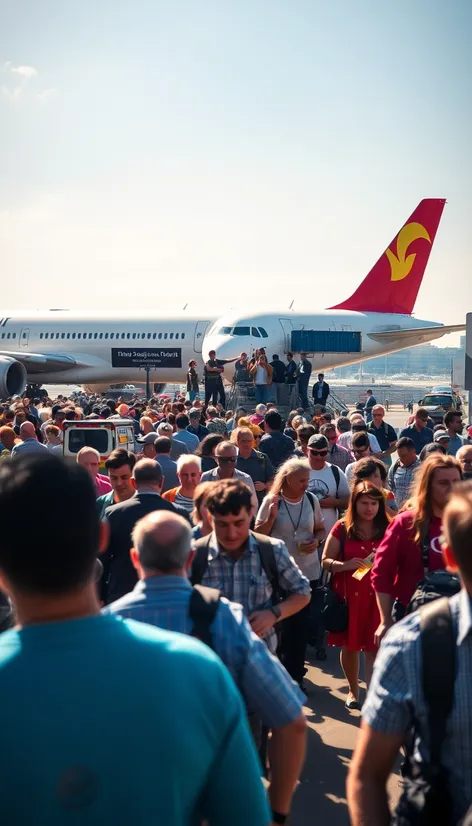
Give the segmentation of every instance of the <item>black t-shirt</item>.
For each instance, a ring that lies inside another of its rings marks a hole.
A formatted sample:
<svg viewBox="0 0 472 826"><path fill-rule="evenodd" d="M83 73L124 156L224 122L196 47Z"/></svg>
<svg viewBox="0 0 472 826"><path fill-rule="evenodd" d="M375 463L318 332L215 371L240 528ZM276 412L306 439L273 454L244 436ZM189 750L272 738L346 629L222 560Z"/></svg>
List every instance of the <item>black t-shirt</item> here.
<svg viewBox="0 0 472 826"><path fill-rule="evenodd" d="M207 367L222 367L228 362L225 360L212 359L207 361L204 368L205 382L215 382L221 380L221 375L223 374L207 370Z"/></svg>
<svg viewBox="0 0 472 826"><path fill-rule="evenodd" d="M384 451L390 447L390 443L397 440L397 434L393 427L385 422L382 422L380 428L376 428L373 424L368 425L367 431L376 437L379 443L381 450Z"/></svg>
<svg viewBox="0 0 472 826"><path fill-rule="evenodd" d="M199 391L198 377L197 373L194 367L190 367L187 373L187 391Z"/></svg>
<svg viewBox="0 0 472 826"><path fill-rule="evenodd" d="M286 370L285 365L281 360L275 360L269 363L273 370L273 376L272 380L277 383L285 383L285 374Z"/></svg>

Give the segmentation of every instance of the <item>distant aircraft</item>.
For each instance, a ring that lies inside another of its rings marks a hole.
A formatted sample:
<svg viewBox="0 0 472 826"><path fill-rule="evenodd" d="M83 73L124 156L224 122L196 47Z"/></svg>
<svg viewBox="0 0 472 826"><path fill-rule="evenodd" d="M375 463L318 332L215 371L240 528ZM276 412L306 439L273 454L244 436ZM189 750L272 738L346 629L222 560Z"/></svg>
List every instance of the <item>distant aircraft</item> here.
<svg viewBox="0 0 472 826"><path fill-rule="evenodd" d="M75 314L61 309L27 315L12 313L0 318L0 398L23 393L28 385L28 392L35 393L43 383L88 385L98 390L113 384L145 381L144 368L148 368L150 381L154 383L181 382L185 380L188 361L195 358L200 372L210 350L216 350L218 358L229 359L244 351L251 355L256 348L264 347L270 359L274 353L283 359L288 351L307 351L315 373L395 351L465 329L465 324L447 325L415 319L412 313L445 204L445 199L426 199L421 202L350 298L326 310L307 310L302 313L284 310L251 314L246 311L216 318L209 315L191 317L185 312L170 314L145 312L122 315L98 312ZM234 369L229 364L228 379Z"/></svg>

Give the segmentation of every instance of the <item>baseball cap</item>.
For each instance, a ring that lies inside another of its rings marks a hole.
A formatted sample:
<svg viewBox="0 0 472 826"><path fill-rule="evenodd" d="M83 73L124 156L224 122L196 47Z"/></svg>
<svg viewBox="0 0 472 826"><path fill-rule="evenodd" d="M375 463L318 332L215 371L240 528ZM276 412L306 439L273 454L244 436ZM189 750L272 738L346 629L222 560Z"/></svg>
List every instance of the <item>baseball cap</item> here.
<svg viewBox="0 0 472 826"><path fill-rule="evenodd" d="M145 445L150 444L154 444L157 438L158 438L156 433L149 433L144 436L137 437L136 440L139 444L143 444Z"/></svg>
<svg viewBox="0 0 472 826"><path fill-rule="evenodd" d="M309 447L321 450L322 449L329 449L329 444L327 438L322 434L315 434L311 436L308 442L308 447Z"/></svg>
<svg viewBox="0 0 472 826"><path fill-rule="evenodd" d="M448 433L444 430L439 430L434 433L433 441L437 443L443 440L450 440L450 437Z"/></svg>

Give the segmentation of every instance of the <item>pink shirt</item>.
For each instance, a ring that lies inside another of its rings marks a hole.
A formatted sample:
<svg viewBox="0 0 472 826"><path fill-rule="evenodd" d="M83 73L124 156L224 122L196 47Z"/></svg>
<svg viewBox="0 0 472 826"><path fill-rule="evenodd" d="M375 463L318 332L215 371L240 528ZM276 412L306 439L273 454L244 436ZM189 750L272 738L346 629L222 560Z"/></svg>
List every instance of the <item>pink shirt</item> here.
<svg viewBox="0 0 472 826"><path fill-rule="evenodd" d="M107 476L99 474L97 474L95 481L96 481L97 493L97 497L107 493L111 491L112 487L110 482Z"/></svg>

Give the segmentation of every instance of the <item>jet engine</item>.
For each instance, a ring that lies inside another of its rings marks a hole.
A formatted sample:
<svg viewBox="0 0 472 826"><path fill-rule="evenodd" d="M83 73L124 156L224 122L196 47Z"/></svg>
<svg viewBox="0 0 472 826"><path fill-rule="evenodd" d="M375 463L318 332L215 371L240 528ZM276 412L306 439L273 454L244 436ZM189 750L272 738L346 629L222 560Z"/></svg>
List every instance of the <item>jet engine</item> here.
<svg viewBox="0 0 472 826"><path fill-rule="evenodd" d="M27 372L23 364L12 357L0 356L0 398L5 399L15 395L22 395L25 391L27 384Z"/></svg>

